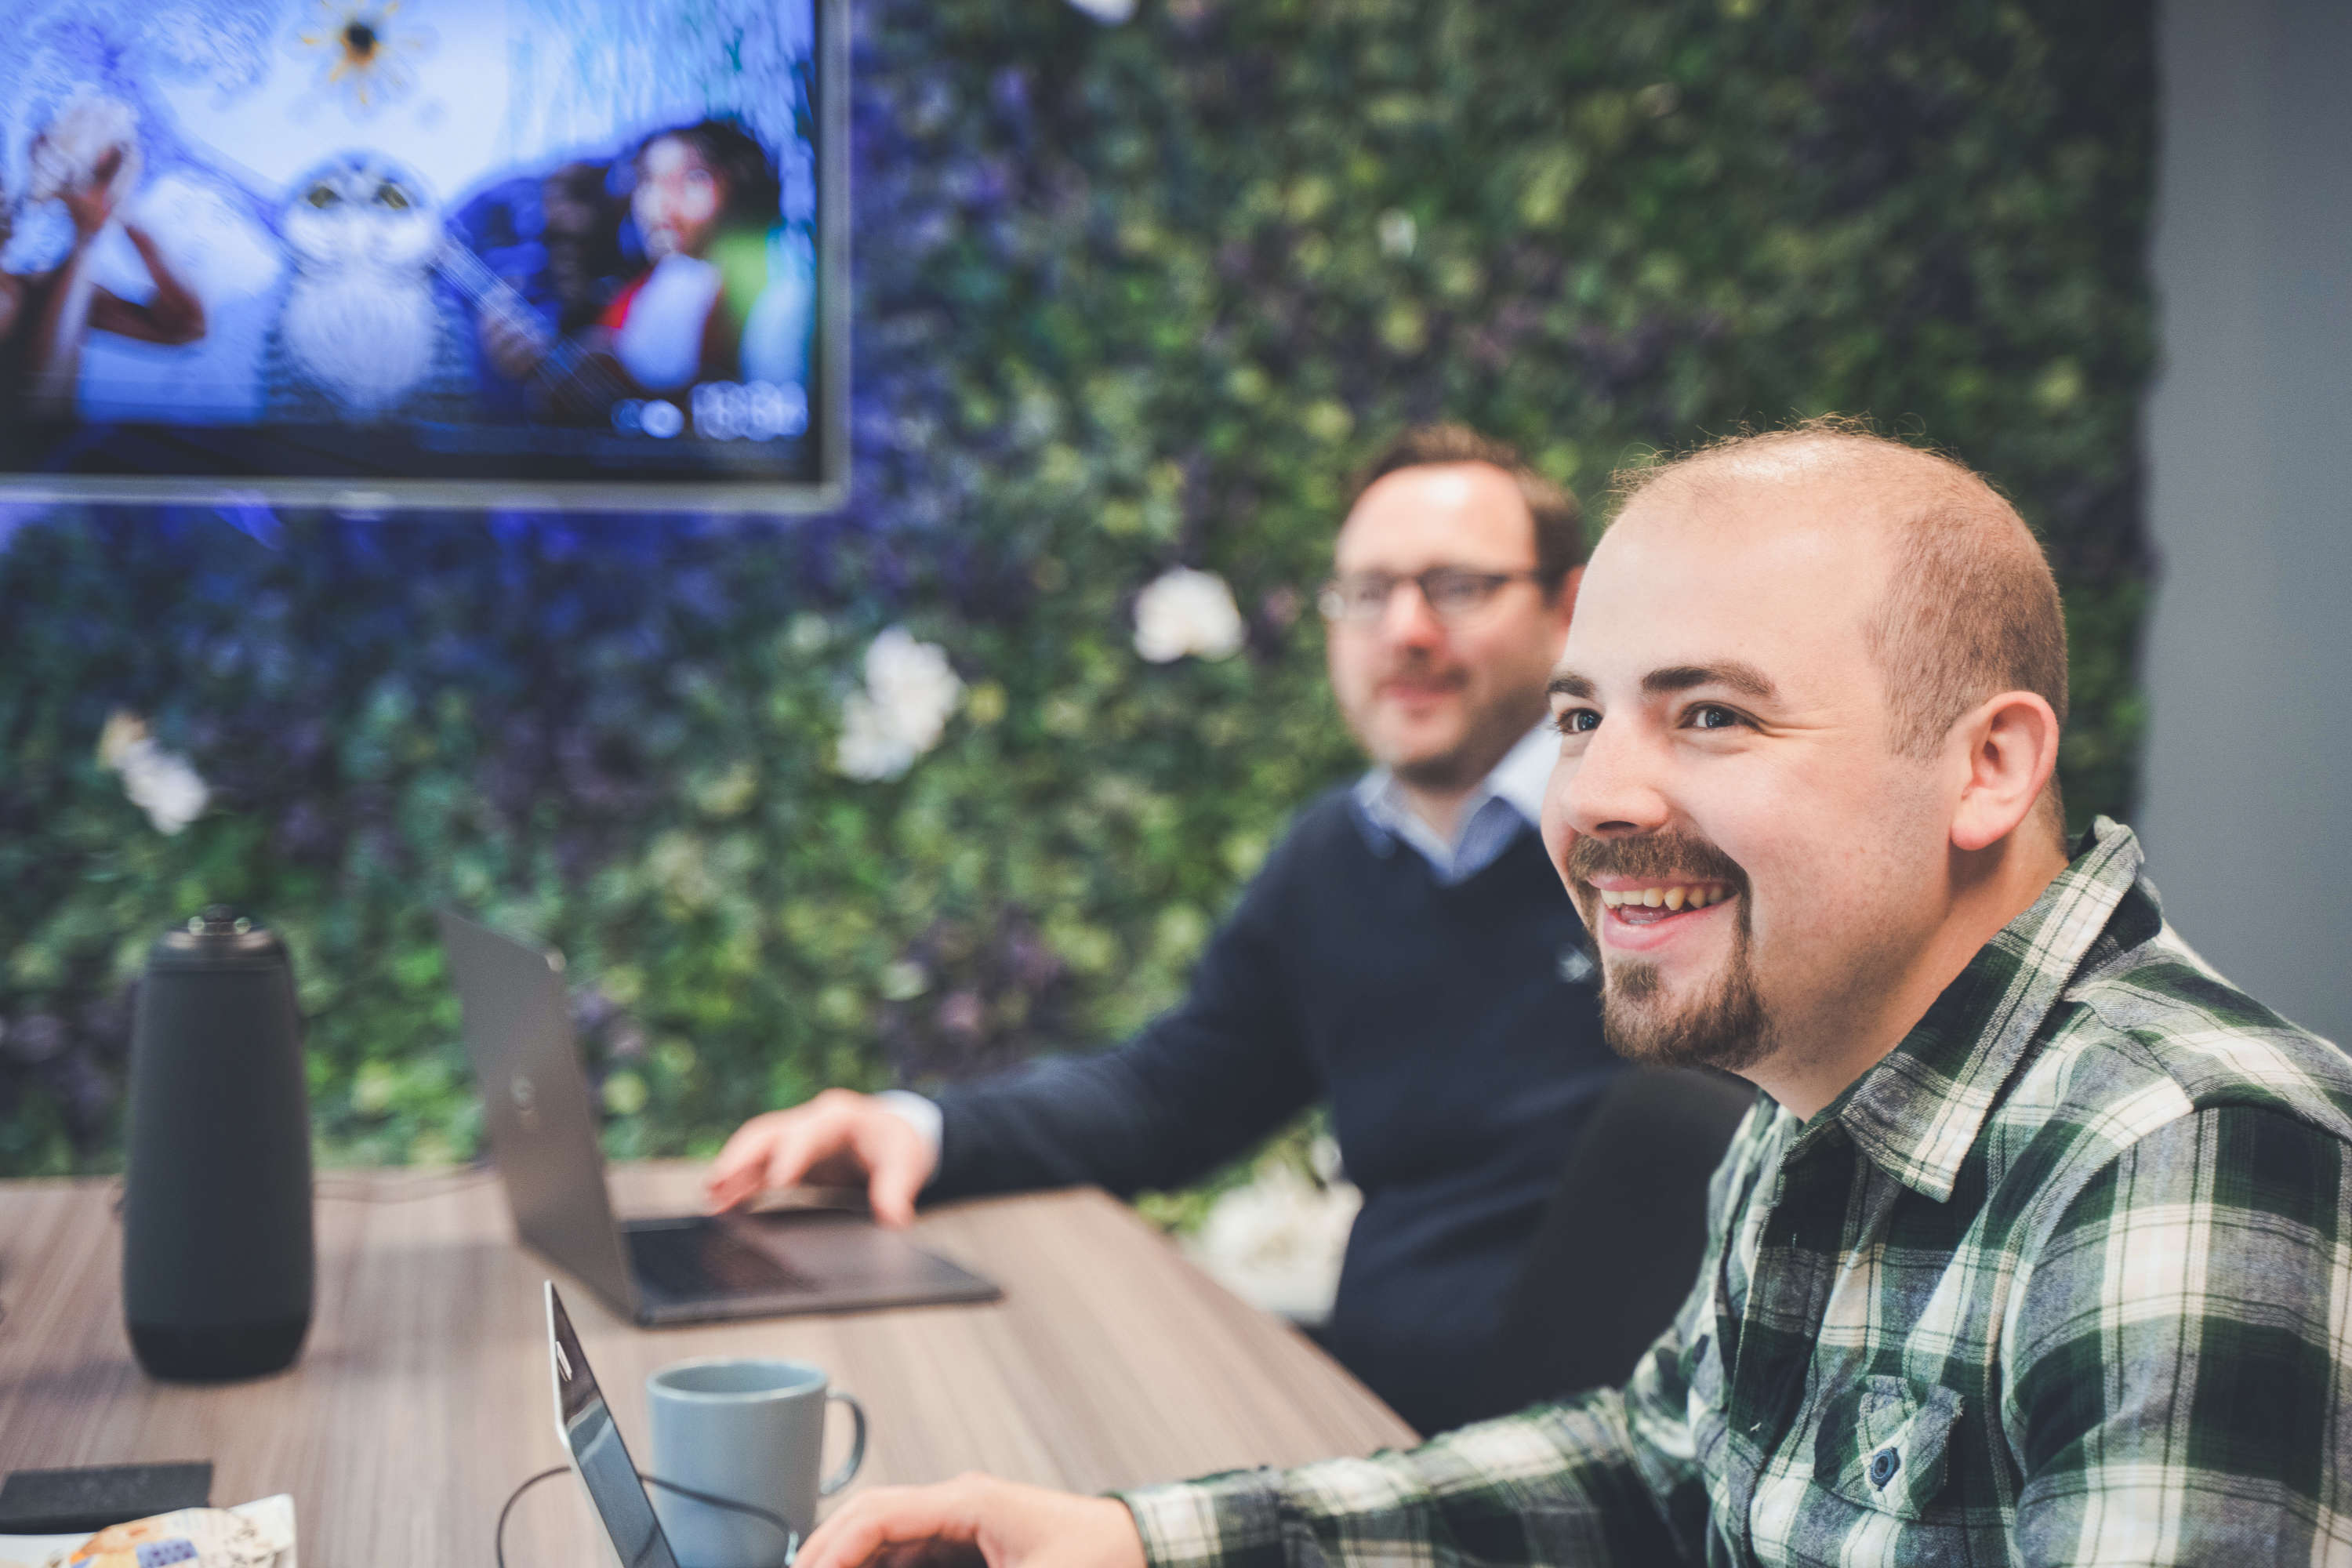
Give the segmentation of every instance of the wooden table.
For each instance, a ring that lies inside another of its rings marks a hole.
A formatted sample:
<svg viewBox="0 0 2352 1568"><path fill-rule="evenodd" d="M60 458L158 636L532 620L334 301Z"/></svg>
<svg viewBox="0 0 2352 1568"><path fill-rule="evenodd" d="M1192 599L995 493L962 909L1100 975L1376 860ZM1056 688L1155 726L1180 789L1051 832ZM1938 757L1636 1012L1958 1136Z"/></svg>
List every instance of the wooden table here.
<svg viewBox="0 0 2352 1568"><path fill-rule="evenodd" d="M515 1483L564 1458L553 1434L540 1281L554 1270L516 1244L499 1184L481 1173L324 1173L317 1209L319 1270L314 1323L302 1358L285 1374L211 1388L157 1384L137 1369L122 1331L113 1183L0 1183L0 1468L200 1458L215 1463L214 1501L225 1504L283 1491L295 1496L304 1568L409 1568L489 1562L492 1521ZM1300 1335L1216 1287L1119 1204L1084 1190L960 1204L925 1215L916 1239L1003 1284L1003 1301L649 1331L625 1322L559 1272L568 1307L640 1465L646 1462L644 1379L657 1365L692 1355L758 1352L817 1362L867 1406L873 1432L859 1486L938 1480L969 1468L1087 1492L1256 1463L1281 1465L1413 1440L1406 1425ZM588 1564L603 1557L593 1521L575 1484L559 1480L536 1489L517 1510L507 1537L510 1563ZM698 1167L679 1163L615 1168L614 1199L625 1215L691 1210Z"/></svg>

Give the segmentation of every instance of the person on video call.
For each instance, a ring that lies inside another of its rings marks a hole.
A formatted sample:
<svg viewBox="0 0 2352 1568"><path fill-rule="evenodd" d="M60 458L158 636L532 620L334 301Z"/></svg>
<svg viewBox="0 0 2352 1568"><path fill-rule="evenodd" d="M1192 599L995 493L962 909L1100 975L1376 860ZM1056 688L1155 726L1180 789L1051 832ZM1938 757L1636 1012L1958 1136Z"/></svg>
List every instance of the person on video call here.
<svg viewBox="0 0 2352 1568"><path fill-rule="evenodd" d="M1725 442L1643 476L1593 557L1550 700L1559 748L1543 811L1551 861L1600 937L1608 1036L1629 1058L1727 1068L1764 1091L1715 1177L1707 1260L1682 1312L1626 1384L1468 1427L1415 1449L1084 1499L977 1478L856 1499L803 1545L795 1568L978 1554L993 1568L1275 1568L1278 1564L2313 1563L2352 1559L2352 1061L2228 985L2168 930L2132 832L2104 817L2070 845L2053 774L2067 695L2064 630L2056 587L2035 539L2000 495L1959 464L1832 423ZM1679 910L1637 894L1683 889Z"/></svg>
<svg viewBox="0 0 2352 1568"><path fill-rule="evenodd" d="M1318 1099L1327 1102L1348 1173L1363 1193L1325 1339L1331 1352L1422 1431L1496 1413L1545 1392L1488 1353L1528 1244L1580 1123L1620 1065L1601 1040L1584 928L1548 868L1535 823L1554 741L1543 727L1544 683L1569 625L1583 551L1575 501L1525 467L1511 448L1455 426L1411 431L1375 461L1335 542L1335 576L1322 594L1331 682L1344 718L1376 768L1306 807L1208 947L1183 1002L1122 1048L1045 1061L926 1099L829 1091L803 1106L751 1119L728 1142L708 1177L711 1202L723 1206L806 1180L865 1180L884 1223L907 1224L916 1200L1092 1182L1120 1194L1185 1184L1243 1152Z"/></svg>
<svg viewBox="0 0 2352 1568"><path fill-rule="evenodd" d="M797 384L805 370L793 277L777 247L782 184L767 153L751 134L730 121L715 119L657 132L645 140L630 160L629 209L646 261L574 341L580 353L560 363L544 325L526 310L484 310L478 326L485 353L502 375L532 388L538 402L550 410L602 420L619 397L681 394L698 383L749 379Z"/></svg>
<svg viewBox="0 0 2352 1568"><path fill-rule="evenodd" d="M139 179L140 161L131 110L111 100L83 98L69 104L31 142L32 200L59 200L71 218L73 234L70 250L60 265L35 274L0 274L0 401L17 398L27 412L54 418L74 413L83 342L90 331L104 331L141 342L177 346L199 341L207 327L203 306L142 226L121 216ZM118 225L144 264L154 288L145 303L127 300L97 283L93 269L100 241ZM7 203L0 199L0 246L8 238Z"/></svg>

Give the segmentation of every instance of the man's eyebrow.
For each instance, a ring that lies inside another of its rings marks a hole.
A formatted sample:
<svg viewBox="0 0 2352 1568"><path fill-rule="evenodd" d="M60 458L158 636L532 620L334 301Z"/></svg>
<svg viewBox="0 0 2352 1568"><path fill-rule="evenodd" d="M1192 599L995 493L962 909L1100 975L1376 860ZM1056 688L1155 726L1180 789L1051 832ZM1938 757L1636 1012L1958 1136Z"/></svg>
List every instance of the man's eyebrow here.
<svg viewBox="0 0 2352 1568"><path fill-rule="evenodd" d="M1589 679L1570 671L1560 671L1554 674L1547 688L1548 695L1567 697L1590 700L1595 697L1597 689Z"/></svg>
<svg viewBox="0 0 2352 1568"><path fill-rule="evenodd" d="M1645 693L1658 695L1685 691L1711 685L1723 687L1758 701L1769 700L1778 695L1776 687L1759 668L1744 661L1729 660L1715 664L1664 667L1648 672L1641 683Z"/></svg>

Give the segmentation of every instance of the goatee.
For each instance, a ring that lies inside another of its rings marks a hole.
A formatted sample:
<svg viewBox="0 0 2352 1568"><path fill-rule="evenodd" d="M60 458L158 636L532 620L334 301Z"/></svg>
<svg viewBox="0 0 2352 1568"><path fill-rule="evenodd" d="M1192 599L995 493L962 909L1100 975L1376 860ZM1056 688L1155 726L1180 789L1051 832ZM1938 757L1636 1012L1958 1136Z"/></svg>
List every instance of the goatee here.
<svg viewBox="0 0 2352 1568"><path fill-rule="evenodd" d="M1733 888L1734 942L1722 971L1704 995L1677 1006L1666 1000L1657 966L1629 956L1612 956L1605 942L1599 944L1602 958L1601 1017L1604 1036L1613 1049L1632 1062L1662 1067L1707 1067L1735 1073L1770 1054L1774 1031L1758 986L1753 965L1748 879L1737 863L1710 843L1689 835L1662 834L1616 840L1580 836L1570 847L1564 868L1589 927L1607 917L1591 885L1594 877L1615 876L1654 880L1721 881Z"/></svg>

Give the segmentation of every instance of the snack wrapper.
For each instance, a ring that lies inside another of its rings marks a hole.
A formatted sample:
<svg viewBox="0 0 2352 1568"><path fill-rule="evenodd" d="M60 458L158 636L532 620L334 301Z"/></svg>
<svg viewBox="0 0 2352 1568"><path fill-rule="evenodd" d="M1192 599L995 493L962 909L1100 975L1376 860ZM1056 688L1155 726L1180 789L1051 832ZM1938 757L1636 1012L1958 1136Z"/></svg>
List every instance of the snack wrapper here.
<svg viewBox="0 0 2352 1568"><path fill-rule="evenodd" d="M230 1509L186 1509L109 1527L73 1544L55 1545L27 1561L20 1556L28 1542L0 1542L0 1568L297 1568L294 1510L292 1497L283 1494Z"/></svg>

